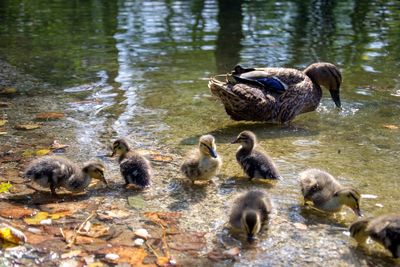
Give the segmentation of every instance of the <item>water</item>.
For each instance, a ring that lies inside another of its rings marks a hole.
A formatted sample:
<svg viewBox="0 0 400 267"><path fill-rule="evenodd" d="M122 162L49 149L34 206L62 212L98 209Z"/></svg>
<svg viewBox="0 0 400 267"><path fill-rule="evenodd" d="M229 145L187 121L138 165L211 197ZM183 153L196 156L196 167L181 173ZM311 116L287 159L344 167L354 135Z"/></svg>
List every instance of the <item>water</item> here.
<svg viewBox="0 0 400 267"><path fill-rule="evenodd" d="M239 265L323 265L392 265L391 259L376 246L373 252L358 250L346 234L346 227L355 218L347 209L343 219L329 219L303 210L297 180L297 172L309 167L323 168L339 178L344 183L359 188L362 193L377 195L378 199L364 199L361 204L365 214L374 215L398 211L400 140L399 129L388 129L385 125L399 126L400 104L399 94L400 88L400 4L396 1L212 1L70 1L0 1L0 57L32 78L32 82L16 78L13 82L21 92L12 98L15 108L2 111L1 115L13 123L28 122L39 111L63 111L67 116L66 120L52 122L31 135L8 129L9 134L0 138L5 144L26 143L42 143L56 139L72 145L66 155L84 160L105 154L111 141L120 136L127 136L136 147L157 149L182 156L196 143L199 136L206 133L214 133L224 162L222 172L212 185L205 188L189 187L183 183L177 168L165 176L162 165L154 166L161 180L156 182L154 205L166 210L182 211L184 215L183 225L188 229L208 231L207 239L212 245L233 241L223 228L227 218L227 209L236 192L255 187L267 188L274 202L277 211L270 228L256 248L243 250ZM343 111L336 110L326 91L318 111L298 116L291 126L236 122L229 119L220 103L211 96L207 86L209 76L227 72L237 63L247 66L287 66L301 69L316 61L328 61L340 66L344 79L341 91ZM244 180L233 156L237 147L228 143L243 129L250 129L257 134L261 145L276 161L285 179L275 185ZM107 161L111 177L118 177L117 166L111 161ZM296 229L295 223L307 224L308 230Z"/></svg>

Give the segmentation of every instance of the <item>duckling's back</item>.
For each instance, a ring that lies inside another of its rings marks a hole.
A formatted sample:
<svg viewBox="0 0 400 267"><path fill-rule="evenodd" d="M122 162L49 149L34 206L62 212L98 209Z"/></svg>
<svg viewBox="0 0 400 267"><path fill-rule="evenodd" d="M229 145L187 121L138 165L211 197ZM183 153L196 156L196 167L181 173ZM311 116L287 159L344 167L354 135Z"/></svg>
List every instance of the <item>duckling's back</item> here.
<svg viewBox="0 0 400 267"><path fill-rule="evenodd" d="M256 190L252 190L239 196L235 201L230 215L230 223L233 227L237 228L241 228L241 223L242 215L245 210L253 210L259 212L262 222L263 222L268 218L268 214L271 213L272 209L271 201L266 193L261 191Z"/></svg>
<svg viewBox="0 0 400 267"><path fill-rule="evenodd" d="M368 225L366 230L373 239L379 242L392 252L393 256L396 258L400 257L400 214L389 214L383 215L378 217L371 220Z"/></svg>
<svg viewBox="0 0 400 267"><path fill-rule="evenodd" d="M306 200L314 200L312 201L324 200L324 199L332 196L335 192L341 188L341 186L336 180L333 176L326 172L318 169L308 169L300 173L300 182L301 188L303 195Z"/></svg>
<svg viewBox="0 0 400 267"><path fill-rule="evenodd" d="M24 176L31 179L35 182L44 187L48 186L52 180L56 187L62 186L75 172L76 167L73 163L66 159L61 157L52 156L48 156L37 159L30 163L25 172Z"/></svg>
<svg viewBox="0 0 400 267"><path fill-rule="evenodd" d="M266 178L275 179L280 179L280 175L278 170L272 158L258 148L254 148L250 153L242 148L237 151L236 158L237 160L246 174L251 178L259 178L268 179Z"/></svg>
<svg viewBox="0 0 400 267"><path fill-rule="evenodd" d="M126 156L126 157L120 160L120 170L123 177L127 185L128 184L134 184L139 186L143 188L150 185L152 172L150 164L146 158L139 154L131 150Z"/></svg>

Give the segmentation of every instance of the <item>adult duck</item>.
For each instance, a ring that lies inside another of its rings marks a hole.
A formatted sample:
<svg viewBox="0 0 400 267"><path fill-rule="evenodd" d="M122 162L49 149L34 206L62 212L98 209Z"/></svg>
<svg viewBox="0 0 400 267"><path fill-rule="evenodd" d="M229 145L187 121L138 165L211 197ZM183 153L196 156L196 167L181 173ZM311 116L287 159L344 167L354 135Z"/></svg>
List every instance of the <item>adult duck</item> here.
<svg viewBox="0 0 400 267"><path fill-rule="evenodd" d="M222 82L215 77L211 78L208 85L213 95L217 96L224 105L227 113L234 120L260 121L286 123L292 121L297 115L315 110L319 105L322 95L321 85L327 88L336 106L341 109L340 92L340 86L342 82L342 77L340 72L336 66L330 63L320 62L309 65L304 71L288 68L243 68L237 65L232 72L226 75L226 81Z"/></svg>

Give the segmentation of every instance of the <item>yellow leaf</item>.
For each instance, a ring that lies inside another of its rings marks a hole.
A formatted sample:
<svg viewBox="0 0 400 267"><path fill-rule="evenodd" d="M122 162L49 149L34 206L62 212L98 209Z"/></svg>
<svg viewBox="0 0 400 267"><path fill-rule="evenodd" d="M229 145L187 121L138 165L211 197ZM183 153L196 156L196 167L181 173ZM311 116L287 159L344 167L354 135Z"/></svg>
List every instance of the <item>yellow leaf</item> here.
<svg viewBox="0 0 400 267"><path fill-rule="evenodd" d="M392 130L398 130L399 128L399 126L390 124L381 125L384 126L382 127Z"/></svg>
<svg viewBox="0 0 400 267"><path fill-rule="evenodd" d="M34 153L38 156L43 156L49 154L51 151L48 149L41 149L39 150L38 150Z"/></svg>
<svg viewBox="0 0 400 267"><path fill-rule="evenodd" d="M1 184L0 182L0 193L7 192L8 192L8 191L11 187L12 186L11 183L6 182L2 182Z"/></svg>
<svg viewBox="0 0 400 267"><path fill-rule="evenodd" d="M24 220L27 224L32 225L39 225L41 222L49 217L49 214L46 212L38 212L37 214L29 218L24 218Z"/></svg>
<svg viewBox="0 0 400 267"><path fill-rule="evenodd" d="M5 125L7 122L7 120L0 120L0 127Z"/></svg>
<svg viewBox="0 0 400 267"><path fill-rule="evenodd" d="M0 239L13 244L20 244L25 243L27 239L26 237L21 231L14 228L10 226L6 226L8 227L4 227L0 228Z"/></svg>
<svg viewBox="0 0 400 267"><path fill-rule="evenodd" d="M15 129L20 130L31 130L36 129L41 127L41 125L39 124L17 124L19 125L15 125Z"/></svg>
<svg viewBox="0 0 400 267"><path fill-rule="evenodd" d="M8 133L6 132L0 132L0 135L6 135Z"/></svg>
<svg viewBox="0 0 400 267"><path fill-rule="evenodd" d="M13 87L6 87L1 89L0 90L0 94L15 94L17 91L17 89Z"/></svg>
<svg viewBox="0 0 400 267"><path fill-rule="evenodd" d="M66 216L71 215L71 211L67 210L68 211L63 211L52 214L50 214L50 218L54 220L56 220Z"/></svg>

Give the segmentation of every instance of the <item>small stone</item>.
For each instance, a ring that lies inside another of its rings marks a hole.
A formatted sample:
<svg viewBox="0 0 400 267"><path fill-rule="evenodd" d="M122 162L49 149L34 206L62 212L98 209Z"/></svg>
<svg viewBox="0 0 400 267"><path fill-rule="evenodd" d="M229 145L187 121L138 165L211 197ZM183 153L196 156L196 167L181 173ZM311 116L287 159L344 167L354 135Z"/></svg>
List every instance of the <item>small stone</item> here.
<svg viewBox="0 0 400 267"><path fill-rule="evenodd" d="M139 229L135 230L134 234L138 237L146 240L150 237L150 235L146 229Z"/></svg>
<svg viewBox="0 0 400 267"><path fill-rule="evenodd" d="M134 244L135 246L139 246L140 247L144 245L145 240L141 238L138 238L134 240Z"/></svg>
<svg viewBox="0 0 400 267"><path fill-rule="evenodd" d="M111 253L107 254L105 256L106 259L114 261L118 259L119 257L119 255Z"/></svg>
<svg viewBox="0 0 400 267"><path fill-rule="evenodd" d="M50 217L49 219L41 220L40 223L42 225L51 225L52 224L52 220Z"/></svg>

